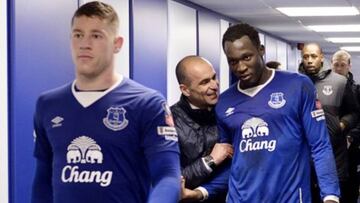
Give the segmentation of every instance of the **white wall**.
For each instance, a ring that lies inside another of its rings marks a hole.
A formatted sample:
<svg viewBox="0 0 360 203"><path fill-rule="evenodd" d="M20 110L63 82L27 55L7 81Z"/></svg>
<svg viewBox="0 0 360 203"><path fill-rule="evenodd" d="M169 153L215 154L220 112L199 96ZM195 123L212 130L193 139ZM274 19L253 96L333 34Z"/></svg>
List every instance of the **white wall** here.
<svg viewBox="0 0 360 203"><path fill-rule="evenodd" d="M272 61L276 61L277 59L277 39L274 38L267 35L265 35L265 45L264 43L265 49L265 62Z"/></svg>
<svg viewBox="0 0 360 203"><path fill-rule="evenodd" d="M360 56L355 56L357 57L352 57L352 63L351 61L352 65L351 72L352 72L354 76L354 80L359 84L360 84Z"/></svg>
<svg viewBox="0 0 360 203"><path fill-rule="evenodd" d="M288 66L287 61L287 44L285 42L278 40L277 43L277 61L280 62L281 65L280 65L279 69L283 70L287 70Z"/></svg>
<svg viewBox="0 0 360 203"><path fill-rule="evenodd" d="M197 39L196 35L197 31L196 22L196 10L178 3L171 0L168 0L168 36L167 77L167 99L170 106L176 103L179 99L181 94L175 73L175 69L178 62L184 57L188 55L196 55L197 49L196 45L197 43Z"/></svg>
<svg viewBox="0 0 360 203"><path fill-rule="evenodd" d="M230 82L230 72L226 56L223 51L222 46L222 37L223 35L226 31L229 26L229 22L224 20L220 20L220 37L221 35L220 45L221 49L220 54L220 71L219 76L220 84L220 93L221 93L227 89L228 89Z"/></svg>
<svg viewBox="0 0 360 203"><path fill-rule="evenodd" d="M0 203L8 203L8 89L7 82L8 82L7 73L8 69L7 54L7 1L3 0L5 1L0 1L0 113L0 173Z"/></svg>

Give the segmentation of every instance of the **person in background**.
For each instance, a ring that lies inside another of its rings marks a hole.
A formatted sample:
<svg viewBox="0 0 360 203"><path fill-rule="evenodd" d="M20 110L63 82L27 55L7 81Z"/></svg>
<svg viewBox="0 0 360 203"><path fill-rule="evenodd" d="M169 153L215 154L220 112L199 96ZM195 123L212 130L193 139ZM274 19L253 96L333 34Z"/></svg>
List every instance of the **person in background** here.
<svg viewBox="0 0 360 203"><path fill-rule="evenodd" d="M206 183L218 174L219 168L223 168L227 161L228 165L233 152L232 145L223 143L217 143L218 137L215 114L214 108L218 100L219 92L219 86L215 71L210 62L204 58L197 56L187 56L180 60L176 67L176 74L180 89L182 94L179 101L171 107L179 140L181 167L181 171L183 178L183 201L194 200L191 202L204 202L225 203L226 191L220 193L213 196L206 200L190 197L185 194L187 189L205 190L199 185Z"/></svg>
<svg viewBox="0 0 360 203"><path fill-rule="evenodd" d="M32 192L32 203L117 203L121 202L132 203L175 203L179 201L180 187L180 166L177 136L170 111L163 96L154 90L145 87L116 73L114 65L114 55L119 52L124 39L118 35L119 18L113 8L107 4L95 1L87 3L78 8L72 17L71 26L71 52L75 67L76 77L73 82L43 94L38 98L34 119L34 126L36 137L35 143L36 171Z"/></svg>
<svg viewBox="0 0 360 203"><path fill-rule="evenodd" d="M349 183L348 192L349 190L347 202L351 203L357 203L359 195L359 179L360 175L357 168L360 168L360 152L359 148L360 140L360 121L354 128L350 129L347 135L348 150L349 170L349 178L348 185ZM358 103L360 100L360 85L356 84L353 78L353 75L350 70L351 68L351 55L347 51L343 50L338 50L340 51L335 52L332 58L331 62L332 66L332 70L337 73L346 77L348 81L348 83L351 87L353 91L356 96Z"/></svg>
<svg viewBox="0 0 360 203"><path fill-rule="evenodd" d="M325 113L326 122L334 155L336 160L337 171L339 180L341 195L340 202L348 202L349 186L348 161L346 135L348 131L354 127L357 122L358 112L358 105L350 86L345 77L334 72L328 67L324 67L324 57L321 47L315 43L308 43L304 45L302 52L303 71L313 82L317 90L317 98ZM319 197L318 184L316 178L313 178L312 184L313 194L313 202L322 202ZM315 177L315 172L313 172L313 177Z"/></svg>

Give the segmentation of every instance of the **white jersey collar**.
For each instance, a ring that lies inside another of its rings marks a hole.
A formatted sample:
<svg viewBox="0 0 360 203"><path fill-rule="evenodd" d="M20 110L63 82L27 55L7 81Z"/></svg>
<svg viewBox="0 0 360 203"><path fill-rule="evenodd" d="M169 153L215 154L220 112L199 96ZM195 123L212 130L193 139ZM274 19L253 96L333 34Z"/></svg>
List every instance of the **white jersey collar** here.
<svg viewBox="0 0 360 203"><path fill-rule="evenodd" d="M73 81L71 89L72 89L72 93L77 101L85 108L89 107L89 106L97 101L103 97L119 85L123 80L123 76L121 75L119 75L117 82L111 86L111 87L104 91L77 91L75 90L75 86L76 80Z"/></svg>
<svg viewBox="0 0 360 203"><path fill-rule="evenodd" d="M245 89L241 89L240 86L240 79L238 82L237 87L238 91L248 96L253 97L265 87L273 80L274 76L276 71L271 69L269 70L272 72L271 75L267 81L263 84L253 87Z"/></svg>

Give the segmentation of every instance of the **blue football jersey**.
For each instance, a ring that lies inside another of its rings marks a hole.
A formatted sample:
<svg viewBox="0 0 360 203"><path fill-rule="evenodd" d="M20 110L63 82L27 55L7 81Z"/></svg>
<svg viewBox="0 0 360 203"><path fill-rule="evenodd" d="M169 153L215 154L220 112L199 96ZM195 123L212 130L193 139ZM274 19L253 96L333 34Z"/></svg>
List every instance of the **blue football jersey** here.
<svg viewBox="0 0 360 203"><path fill-rule="evenodd" d="M234 153L229 180L228 202L233 203L270 203L311 202L310 183L310 161L312 156L318 176L322 195L334 195L339 196L338 184L333 155L325 123L324 113L316 101L316 90L309 79L298 74L280 71L273 71L271 78L263 85L243 91L239 87L239 83L233 85L220 96L219 102L216 107L216 113L218 121L221 142L233 143Z"/></svg>
<svg viewBox="0 0 360 203"><path fill-rule="evenodd" d="M143 203L147 201L151 187L151 179L147 161L147 157L159 152L165 151L179 153L176 132L174 128L170 110L164 98L160 94L129 79L125 78L104 92L76 92L74 84L69 84L44 94L38 99L34 121L36 135L35 150L34 154L36 158L52 164L52 182L54 203L78 203L82 202L101 203Z"/></svg>

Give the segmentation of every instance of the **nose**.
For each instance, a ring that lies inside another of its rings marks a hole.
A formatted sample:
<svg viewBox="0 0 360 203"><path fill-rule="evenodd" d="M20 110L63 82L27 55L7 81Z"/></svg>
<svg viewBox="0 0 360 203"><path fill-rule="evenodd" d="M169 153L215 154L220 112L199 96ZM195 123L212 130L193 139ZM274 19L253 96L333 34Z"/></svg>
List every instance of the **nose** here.
<svg viewBox="0 0 360 203"><path fill-rule="evenodd" d="M309 57L307 61L308 64L312 64L314 60L312 57Z"/></svg>
<svg viewBox="0 0 360 203"><path fill-rule="evenodd" d="M236 70L237 72L242 73L246 72L247 68L247 65L240 60L236 65Z"/></svg>
<svg viewBox="0 0 360 203"><path fill-rule="evenodd" d="M91 49L91 45L92 41L91 43L91 38L87 36L85 36L81 39L80 44L80 49L82 50L86 50Z"/></svg>
<svg viewBox="0 0 360 203"><path fill-rule="evenodd" d="M218 89L219 85L219 81L217 79L213 79L212 81L211 79L210 88L213 89Z"/></svg>

